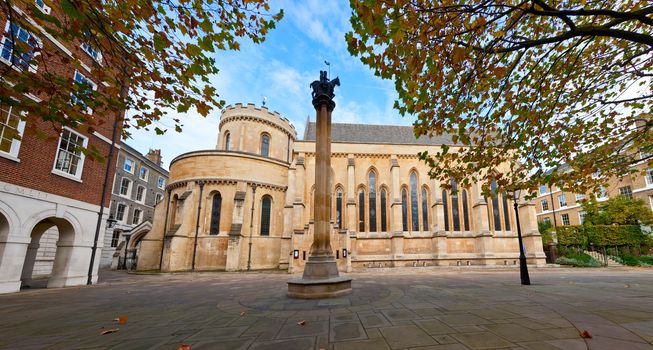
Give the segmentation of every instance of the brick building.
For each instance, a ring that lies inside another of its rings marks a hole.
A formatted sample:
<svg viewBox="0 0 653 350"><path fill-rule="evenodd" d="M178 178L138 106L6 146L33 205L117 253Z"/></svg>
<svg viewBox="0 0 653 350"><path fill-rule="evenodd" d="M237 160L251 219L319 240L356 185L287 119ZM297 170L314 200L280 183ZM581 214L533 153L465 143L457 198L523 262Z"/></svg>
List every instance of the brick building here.
<svg viewBox="0 0 653 350"><path fill-rule="evenodd" d="M579 225L583 223L584 212L582 210L581 201L590 194L578 194L561 190L555 186L550 187L543 185L539 188L537 197L530 202L535 205L538 221L543 222L550 222L553 226L574 225ZM601 186L599 192L594 194L599 202L607 200L612 197L622 195L632 198L641 198L653 211L653 168L649 168L648 163L644 161L632 166L637 172L628 176L610 179L606 186Z"/></svg>
<svg viewBox="0 0 653 350"><path fill-rule="evenodd" d="M35 275L49 276L48 287L59 287L86 284L88 276L105 174L108 170L112 180L115 166L107 170L107 162L88 159L78 146L93 148L106 157L109 153L114 122L120 113L109 113L98 116L89 110L90 116L102 118L105 122L89 133L67 128L58 133L51 122L45 122L39 117L21 118L21 100L15 107L0 103L0 293L16 292L23 285L29 285ZM17 24L8 22L8 17L3 7L0 11L0 71L8 69L27 70L35 74L43 74L45 69L100 91L104 85L91 81L93 70L102 66L102 56L87 43L61 43L45 32L29 32ZM38 66L24 64L30 53L17 54L14 48L24 44L32 46L38 44L44 58ZM102 244L100 239L91 275L96 282ZM35 1L38 10L56 16L57 11L48 7L41 1ZM22 98L47 103L49 96L26 94ZM109 213L107 208L100 221L102 233ZM82 63L76 69L71 63L74 57ZM35 137L36 129L47 138ZM52 255L51 261L36 258ZM12 82L4 79L1 83L12 86ZM108 196L102 206L109 207ZM17 11L22 16L28 16L26 11ZM22 140L14 139L14 134L20 135ZM70 103L76 103L73 95Z"/></svg>
<svg viewBox="0 0 653 350"><path fill-rule="evenodd" d="M124 234L131 235L129 247L131 251L130 258L137 256L140 240L150 230L155 206L163 200L165 193L165 188L168 178L168 171L161 167L162 163L160 150L150 150L145 156L125 143L123 143L119 152L111 197L110 212L112 227L107 227L104 237L104 247L100 263L101 267L109 266L112 262L117 263L119 259L112 259L120 242L124 241Z"/></svg>

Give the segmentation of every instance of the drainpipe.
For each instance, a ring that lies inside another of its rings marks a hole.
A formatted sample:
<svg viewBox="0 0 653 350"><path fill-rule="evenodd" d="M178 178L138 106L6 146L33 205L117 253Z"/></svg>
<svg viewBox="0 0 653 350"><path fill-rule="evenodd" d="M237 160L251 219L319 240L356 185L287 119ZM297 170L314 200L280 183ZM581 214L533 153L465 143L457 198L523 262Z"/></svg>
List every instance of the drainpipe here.
<svg viewBox="0 0 653 350"><path fill-rule="evenodd" d="M166 207L164 223L164 227L162 239L162 245L161 249L160 260L159 271L161 271L162 267L163 257L165 245L165 236L167 232L168 221L169 209L171 191L172 190L168 189L166 190L168 199L166 202Z"/></svg>
<svg viewBox="0 0 653 350"><path fill-rule="evenodd" d="M198 209L196 224L196 228L194 242L194 247L192 261L192 271L195 271L195 264L196 256L197 244L199 228L200 217L202 204L202 197L203 195L204 181L199 181L197 182L200 187L200 190L198 202L199 202Z"/></svg>
<svg viewBox="0 0 653 350"><path fill-rule="evenodd" d="M550 185L549 184L550 196L552 209L554 222L554 230L557 230L557 222L555 208L555 204L553 194L552 186Z"/></svg>
<svg viewBox="0 0 653 350"><path fill-rule="evenodd" d="M255 197L256 187L257 187L256 183L252 183L252 191L253 189L252 196L253 200L252 201L251 215L250 222L249 243L247 270L250 271L251 269L251 261L252 243L253 223L254 215Z"/></svg>

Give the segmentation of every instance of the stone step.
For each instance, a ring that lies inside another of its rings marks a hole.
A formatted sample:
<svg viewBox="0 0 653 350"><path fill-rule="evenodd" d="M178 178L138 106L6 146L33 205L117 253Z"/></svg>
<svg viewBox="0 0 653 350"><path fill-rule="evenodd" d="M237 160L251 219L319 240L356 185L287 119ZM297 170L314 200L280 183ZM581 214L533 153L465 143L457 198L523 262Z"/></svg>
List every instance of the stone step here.
<svg viewBox="0 0 653 350"><path fill-rule="evenodd" d="M599 252L595 251L587 251L587 250L583 252L589 255L593 258L601 263L605 263L606 261L606 256L603 254ZM617 261L612 257L608 255L607 258L607 266L610 267L616 267L623 266L623 264L622 264Z"/></svg>

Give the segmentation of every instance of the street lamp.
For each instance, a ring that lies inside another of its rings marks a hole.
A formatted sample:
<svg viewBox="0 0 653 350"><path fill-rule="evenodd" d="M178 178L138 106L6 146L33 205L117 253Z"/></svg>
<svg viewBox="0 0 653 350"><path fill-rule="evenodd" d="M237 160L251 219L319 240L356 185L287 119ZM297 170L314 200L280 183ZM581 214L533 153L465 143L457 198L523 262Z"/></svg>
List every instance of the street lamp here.
<svg viewBox="0 0 653 350"><path fill-rule="evenodd" d="M524 247L522 237L519 217L518 204L518 195L517 191L513 191L513 202L516 220L517 231L518 235L519 248L520 254L519 253L521 285L530 285L530 281L525 254L524 253Z"/></svg>
<svg viewBox="0 0 653 350"><path fill-rule="evenodd" d="M249 243L248 259L247 266L247 270L250 271L251 269L251 259L252 245L253 223L254 217L255 195L257 186L255 182L252 185L252 202L251 213L250 222Z"/></svg>
<svg viewBox="0 0 653 350"><path fill-rule="evenodd" d="M123 267L126 271L127 269L127 258L128 246L131 235L131 233L124 233L123 235L125 238L125 250L123 262Z"/></svg>
<svg viewBox="0 0 653 350"><path fill-rule="evenodd" d="M117 220L112 216L114 215L110 215L108 219L107 220L107 228L113 228L117 222Z"/></svg>

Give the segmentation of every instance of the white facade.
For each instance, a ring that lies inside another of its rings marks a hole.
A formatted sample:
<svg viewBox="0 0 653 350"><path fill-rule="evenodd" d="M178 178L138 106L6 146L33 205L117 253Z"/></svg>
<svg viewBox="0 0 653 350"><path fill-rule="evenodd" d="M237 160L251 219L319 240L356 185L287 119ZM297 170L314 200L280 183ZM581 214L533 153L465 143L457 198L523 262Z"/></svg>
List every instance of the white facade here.
<svg viewBox="0 0 653 350"><path fill-rule="evenodd" d="M38 258L40 254L45 253L43 249L39 252L39 244L45 244L44 249L53 249L51 240L57 230L58 239L47 287L62 287L86 284L99 209L99 206L44 192L0 181L0 293L8 293L20 291L21 284L28 285L32 282L32 278L47 272L50 263ZM96 282L103 241L103 237L99 237L93 270L92 281ZM105 207L105 214L101 221L102 225L100 232L103 233L109 211Z"/></svg>

